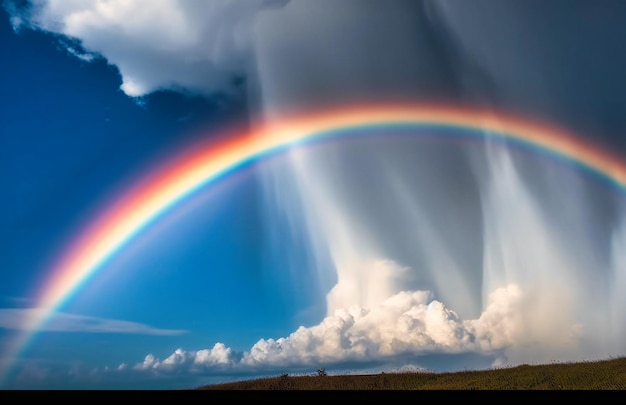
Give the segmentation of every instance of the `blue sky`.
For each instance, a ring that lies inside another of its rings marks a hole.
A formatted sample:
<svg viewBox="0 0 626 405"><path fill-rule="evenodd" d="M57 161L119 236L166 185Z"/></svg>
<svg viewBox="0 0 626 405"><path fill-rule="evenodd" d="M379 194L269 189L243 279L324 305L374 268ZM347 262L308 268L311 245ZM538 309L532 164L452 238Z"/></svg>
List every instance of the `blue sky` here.
<svg viewBox="0 0 626 405"><path fill-rule="evenodd" d="M313 373L321 366L333 372L414 369L450 370L529 362L597 358L624 354L623 290L626 286L626 201L621 193L567 165L486 144L416 141L410 137L384 138L391 130L357 142L325 145L256 163L194 194L115 256L68 299L44 331L38 331L0 383L8 389L180 388L265 374ZM624 3L576 1L573 7L516 2L476 1L476 24L463 3L452 1L361 5L347 0L341 5L303 0L232 3L218 1L211 10L202 2L163 1L129 6L112 0L80 5L51 0L39 3L4 1L0 21L1 64L0 87L0 185L4 191L0 204L0 365L16 356L8 348L31 311L51 265L110 200L174 152L261 115L272 121L293 109L387 99L491 106L557 124L624 157L625 55L620 51L626 31L618 22Z"/></svg>
<svg viewBox="0 0 626 405"><path fill-rule="evenodd" d="M4 308L28 307L39 285L38 280L84 222L133 175L139 174L173 148L196 136L210 136L212 128L232 120L236 113L219 111L212 101L205 98L168 92L152 94L139 102L120 91L120 74L102 58L88 63L68 53L53 36L31 30L15 33L4 10L1 28L3 61L2 80L2 185L8 190L2 204L2 261L6 265L0 294ZM223 341L241 349L251 346L260 337L295 328L294 315L309 297L299 298L280 292L281 278L265 276L255 238L262 233L256 210L257 191L253 174L244 172L223 185L202 193L187 203L189 212L162 220L158 233L132 247L132 254L122 254L108 266L109 271L95 277L66 304L65 310L98 318L128 320L158 328L184 331L173 336L45 332L38 335L25 356L43 361L42 368L78 366L88 371L91 367L117 366L122 363L142 360L145 354L173 352L177 347L202 348L211 342ZM243 326L253 337L237 330ZM1 329L5 339L12 331ZM194 267L204 271L189 272Z"/></svg>

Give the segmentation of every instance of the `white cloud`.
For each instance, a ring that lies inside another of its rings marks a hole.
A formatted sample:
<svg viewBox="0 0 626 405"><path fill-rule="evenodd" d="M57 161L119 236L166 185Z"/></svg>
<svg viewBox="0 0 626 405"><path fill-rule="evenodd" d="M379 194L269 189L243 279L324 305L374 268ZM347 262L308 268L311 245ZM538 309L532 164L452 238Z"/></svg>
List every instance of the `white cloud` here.
<svg viewBox="0 0 626 405"><path fill-rule="evenodd" d="M243 364L250 365L269 364L279 366L293 364L312 364L328 362L378 360L406 353L452 352L473 350L471 332L455 313L444 306L441 302L432 299L430 293L422 291L403 291L389 298L374 308L354 307L347 310L336 310L334 314L325 318L320 324L309 328L301 327L287 338L260 340L242 359Z"/></svg>
<svg viewBox="0 0 626 405"><path fill-rule="evenodd" d="M69 332L106 333L140 334L151 335L179 335L187 332L182 330L159 329L144 324L128 321L109 319L65 313L55 313L45 322L41 325L33 321L45 318L48 310L35 308L23 309L9 308L11 309L0 309L0 328L19 330L30 330L36 327L38 331Z"/></svg>
<svg viewBox="0 0 626 405"><path fill-rule="evenodd" d="M220 343L216 343L212 349L205 349L197 351L185 351L179 348L175 352L161 362L151 354L148 354L142 363L137 364L132 368L138 370L149 370L174 371L182 369L186 369L192 371L196 371L216 366L226 366L234 364L233 350Z"/></svg>
<svg viewBox="0 0 626 405"><path fill-rule="evenodd" d="M203 365L226 364L231 363L232 350L221 343L217 343L213 348L209 350L205 349L197 352L194 359L194 364Z"/></svg>
<svg viewBox="0 0 626 405"><path fill-rule="evenodd" d="M216 370L247 371L289 367L306 367L354 362L387 361L402 355L415 355L465 353L478 353L495 356L507 351L522 347L532 340L545 347L575 348L577 341L564 332L564 339L557 341L544 341L552 336L530 335L524 327L523 307L528 304L528 298L517 285L512 284L496 290L491 294L484 311L478 319L464 320L426 291L401 291L372 308L354 306L350 308L337 310L317 325L310 327L301 326L287 337L275 339L261 339L246 352L237 354L219 342L211 349L192 351L178 349L162 362L150 353L141 363L134 366L134 370L150 370L162 372ZM571 333L576 332L576 325L571 325Z"/></svg>
<svg viewBox="0 0 626 405"><path fill-rule="evenodd" d="M148 354L145 358L143 362L138 364L134 366L134 369L141 370L147 370L153 368L158 367L158 364L160 364L157 360L152 354Z"/></svg>
<svg viewBox="0 0 626 405"><path fill-rule="evenodd" d="M82 59L91 59L96 54L102 55L111 64L117 66L122 76L121 89L130 96L139 97L160 89L185 89L209 95L217 93L232 94L237 90L232 80L247 73L250 44L251 20L258 11L269 6L284 4L279 0L252 0L242 1L220 0L137 0L130 2L122 0L98 0L89 2L69 0L32 0L30 13L23 12L15 5L5 6L11 15L11 22L15 31L26 26L56 34L60 34L83 47L84 51L72 46L65 45L69 52Z"/></svg>
<svg viewBox="0 0 626 405"><path fill-rule="evenodd" d="M95 54L87 52L82 51L79 47L74 47L68 44L64 44L65 49L72 55L86 62L91 62L97 58L98 56Z"/></svg>

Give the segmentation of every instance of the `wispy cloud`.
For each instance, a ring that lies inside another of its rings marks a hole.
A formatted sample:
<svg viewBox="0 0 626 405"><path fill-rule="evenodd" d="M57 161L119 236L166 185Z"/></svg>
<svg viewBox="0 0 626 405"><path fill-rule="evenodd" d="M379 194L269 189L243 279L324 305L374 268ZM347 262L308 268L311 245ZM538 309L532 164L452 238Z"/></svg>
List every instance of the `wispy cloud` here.
<svg viewBox="0 0 626 405"><path fill-rule="evenodd" d="M67 51L68 52L72 55L86 62L91 62L95 60L98 56L97 54L82 51L77 47L73 47L72 45L63 43L63 45Z"/></svg>
<svg viewBox="0 0 626 405"><path fill-rule="evenodd" d="M21 306L26 306L31 302L31 298L22 297L8 296L4 295L6 296L0 296L0 300L10 304L10 305Z"/></svg>
<svg viewBox="0 0 626 405"><path fill-rule="evenodd" d="M162 329L135 322L120 320L101 318L60 312L54 314L49 320L42 325L38 326L38 331L67 332L106 333L137 334L167 336L181 335L188 331L182 330ZM31 321L33 319L38 319L47 312L43 309L32 308L26 309L0 309L0 328L18 330L31 330L36 323Z"/></svg>

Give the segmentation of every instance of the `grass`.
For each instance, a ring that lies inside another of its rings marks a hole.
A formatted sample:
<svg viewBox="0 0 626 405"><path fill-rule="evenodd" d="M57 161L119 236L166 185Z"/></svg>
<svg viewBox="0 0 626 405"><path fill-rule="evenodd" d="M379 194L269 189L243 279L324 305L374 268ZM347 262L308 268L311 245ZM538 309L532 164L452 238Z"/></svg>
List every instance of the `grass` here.
<svg viewBox="0 0 626 405"><path fill-rule="evenodd" d="M605 360L571 363L558 363L539 365L522 365L514 367L474 371L464 371L440 373L420 372L385 373L362 375L334 375L290 376L286 374L279 376L203 386L194 389L199 390L626 390L626 357Z"/></svg>

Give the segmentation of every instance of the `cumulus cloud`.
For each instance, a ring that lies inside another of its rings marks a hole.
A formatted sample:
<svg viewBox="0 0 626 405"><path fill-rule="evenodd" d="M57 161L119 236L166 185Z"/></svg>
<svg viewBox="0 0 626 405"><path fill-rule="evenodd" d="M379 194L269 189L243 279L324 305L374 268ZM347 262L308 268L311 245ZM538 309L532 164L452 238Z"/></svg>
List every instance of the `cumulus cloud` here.
<svg viewBox="0 0 626 405"><path fill-rule="evenodd" d="M484 334L488 330L479 328L485 318L490 320L506 313L491 313L496 306L489 307L479 320L465 322L441 302L432 298L432 293L424 291L403 291L390 297L377 306L371 308L359 307L335 311L333 315L327 317L318 325L309 328L301 327L286 338L261 340L255 344L249 352L244 354L242 363L248 365L270 364L281 365L312 364L341 361L363 361L378 360L404 354L446 353L479 350L486 351L500 349L513 343L506 331L502 331L502 340L492 340L487 336L477 335L477 332ZM497 293L511 299L510 305L516 305L515 285ZM490 343L477 346L478 341L485 341Z"/></svg>
<svg viewBox="0 0 626 405"><path fill-rule="evenodd" d="M494 290L483 312L478 319L463 320L452 310L436 299L427 291L401 291L373 307L354 306L350 308L337 310L315 326L307 327L302 326L288 336L276 339L261 339L247 351L239 354L219 342L211 349L188 351L179 349L162 361L150 354L145 357L144 361L135 365L133 370L150 370L156 372L190 372L227 370L240 372L278 369L285 367L310 367L375 361L384 362L405 355L476 353L496 356L503 362L501 354L533 341L545 346L562 347L566 345L574 349L577 341L564 339L557 342L541 341L547 336L535 335L529 337L524 329L523 307L528 304L527 297L518 285L513 284ZM572 334L577 331L576 325L571 325Z"/></svg>
<svg viewBox="0 0 626 405"><path fill-rule="evenodd" d="M35 320L45 318L47 314L47 310L34 308L22 309L10 308L12 309L0 309L0 328L19 330L27 330L36 326L38 331L65 332L108 333L136 334L170 336L183 334L187 332L183 330L161 329L139 323L127 321L101 318L88 316L65 313L56 313L47 321L41 325L32 321Z"/></svg>
<svg viewBox="0 0 626 405"><path fill-rule="evenodd" d="M216 343L212 349L206 349L195 351L185 351L179 348L171 355L162 361L156 358L152 354L148 354L145 358L143 362L137 364L132 368L135 370L156 370L175 371L183 369L192 370L199 370L214 367L233 365L235 361L233 350L220 343ZM123 366L127 368L123 362L118 368Z"/></svg>
<svg viewBox="0 0 626 405"><path fill-rule="evenodd" d="M99 55L118 68L122 78L121 89L129 96L137 97L162 89L184 89L211 96L218 94L237 95L239 80L247 74L251 49L250 40L251 21L257 12L266 8L283 5L286 0L253 0L243 1L221 0L138 0L130 2L121 0L98 0L89 2L66 0L33 0L25 6L20 6L21 2L7 0L5 7L11 16L11 23L16 32L26 27L60 35L62 43L71 54L88 61Z"/></svg>

